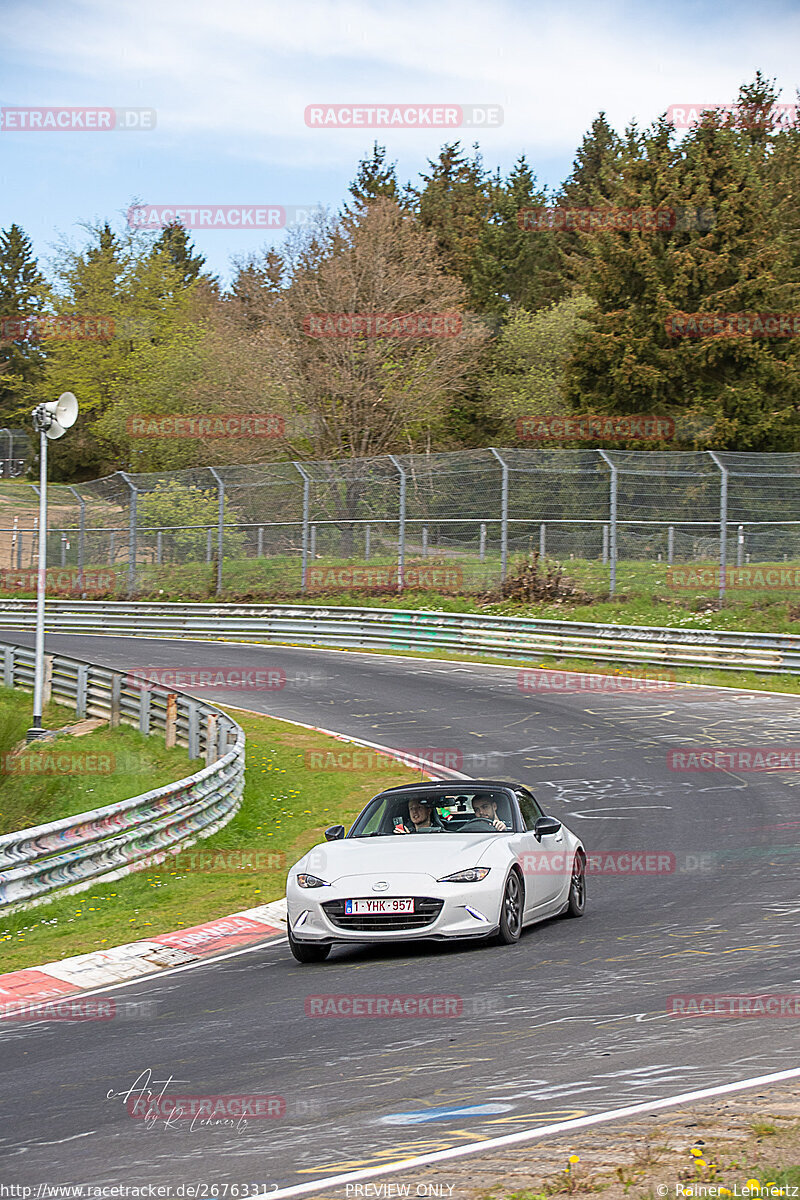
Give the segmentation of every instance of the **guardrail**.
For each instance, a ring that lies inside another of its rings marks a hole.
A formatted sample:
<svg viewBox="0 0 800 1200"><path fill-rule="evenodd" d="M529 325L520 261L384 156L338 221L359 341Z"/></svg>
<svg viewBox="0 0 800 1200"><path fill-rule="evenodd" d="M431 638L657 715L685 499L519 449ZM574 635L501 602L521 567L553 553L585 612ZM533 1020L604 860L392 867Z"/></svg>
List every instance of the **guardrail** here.
<svg viewBox="0 0 800 1200"><path fill-rule="evenodd" d="M800 673L800 635L628 626L415 610L296 605L142 603L83 601L48 601L48 632L167 638L189 638L320 646L389 649L395 651L450 651L522 659L545 656L568 657L614 662L707 667L728 670L751 670L763 673ZM4 600L0 602L0 629L34 629L35 601Z"/></svg>
<svg viewBox="0 0 800 1200"><path fill-rule="evenodd" d="M119 672L61 655L46 655L45 697L73 707L78 718L97 717L108 720L111 728L121 723L134 725L143 733L163 732L166 744L187 746L190 758L205 757L205 766L195 774L124 801L64 819L0 836L0 914L47 902L57 894L65 894L108 881L161 860L169 850L183 849L229 822L241 804L244 779L245 736L238 724L216 707L172 690L141 684ZM0 644L3 684L9 687L33 688L34 650L5 643ZM32 752L58 753L46 739L31 746Z"/></svg>

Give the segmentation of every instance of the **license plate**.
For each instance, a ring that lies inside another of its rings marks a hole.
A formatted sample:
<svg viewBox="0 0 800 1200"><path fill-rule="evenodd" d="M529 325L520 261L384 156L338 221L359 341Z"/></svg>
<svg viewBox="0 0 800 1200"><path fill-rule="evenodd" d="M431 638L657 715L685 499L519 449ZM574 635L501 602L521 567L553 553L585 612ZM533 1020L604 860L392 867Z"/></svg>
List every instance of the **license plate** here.
<svg viewBox="0 0 800 1200"><path fill-rule="evenodd" d="M383 898L381 899L358 899L345 901L345 915L383 914L414 913L414 898Z"/></svg>

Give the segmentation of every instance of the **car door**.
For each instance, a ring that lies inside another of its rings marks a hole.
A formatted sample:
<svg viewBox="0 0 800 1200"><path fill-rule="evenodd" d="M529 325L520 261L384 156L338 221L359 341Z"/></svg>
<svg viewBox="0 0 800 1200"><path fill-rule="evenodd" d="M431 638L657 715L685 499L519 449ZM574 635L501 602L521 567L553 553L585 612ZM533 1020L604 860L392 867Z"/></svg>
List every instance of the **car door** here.
<svg viewBox="0 0 800 1200"><path fill-rule="evenodd" d="M563 826L554 834L537 835L535 831L536 823L544 814L531 792L524 788L516 788L515 794L525 826L525 852L522 863L526 891L525 914L529 916L552 905L563 892L566 877L570 872L571 864L567 862L567 846Z"/></svg>

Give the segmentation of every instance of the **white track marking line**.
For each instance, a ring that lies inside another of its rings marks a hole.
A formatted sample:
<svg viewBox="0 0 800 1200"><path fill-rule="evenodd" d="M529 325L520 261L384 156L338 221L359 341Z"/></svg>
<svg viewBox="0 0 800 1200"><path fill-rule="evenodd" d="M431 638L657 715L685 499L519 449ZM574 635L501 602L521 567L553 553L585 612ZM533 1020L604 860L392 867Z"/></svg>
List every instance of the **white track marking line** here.
<svg viewBox="0 0 800 1200"><path fill-rule="evenodd" d="M655 1101L636 1104L600 1113L526 1130L492 1139L418 1156L373 1168L368 1168L319 1179L315 1181L254 1195L250 1200L276 1200L307 1195L325 1188L337 1187L359 1180L369 1179L390 1173L447 1161L527 1142L539 1138L571 1131L630 1116L676 1106L792 1078L800 1077L800 1067L733 1083L685 1093Z"/></svg>

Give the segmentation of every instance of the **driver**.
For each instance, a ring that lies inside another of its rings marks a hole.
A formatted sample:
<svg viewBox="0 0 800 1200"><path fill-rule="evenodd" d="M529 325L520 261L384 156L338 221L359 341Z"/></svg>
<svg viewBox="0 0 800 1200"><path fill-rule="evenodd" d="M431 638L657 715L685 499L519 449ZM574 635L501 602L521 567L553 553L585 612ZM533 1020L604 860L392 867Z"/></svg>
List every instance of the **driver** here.
<svg viewBox="0 0 800 1200"><path fill-rule="evenodd" d="M476 817L490 821L498 831L507 831L508 827L499 817L497 811L497 803L490 794L477 794L473 797L472 806Z"/></svg>
<svg viewBox="0 0 800 1200"><path fill-rule="evenodd" d="M437 821L433 821L436 815L432 799L412 797L408 803L408 810L411 823L411 829L402 822L396 824L393 832L397 834L418 833L428 833L438 831L441 827Z"/></svg>

